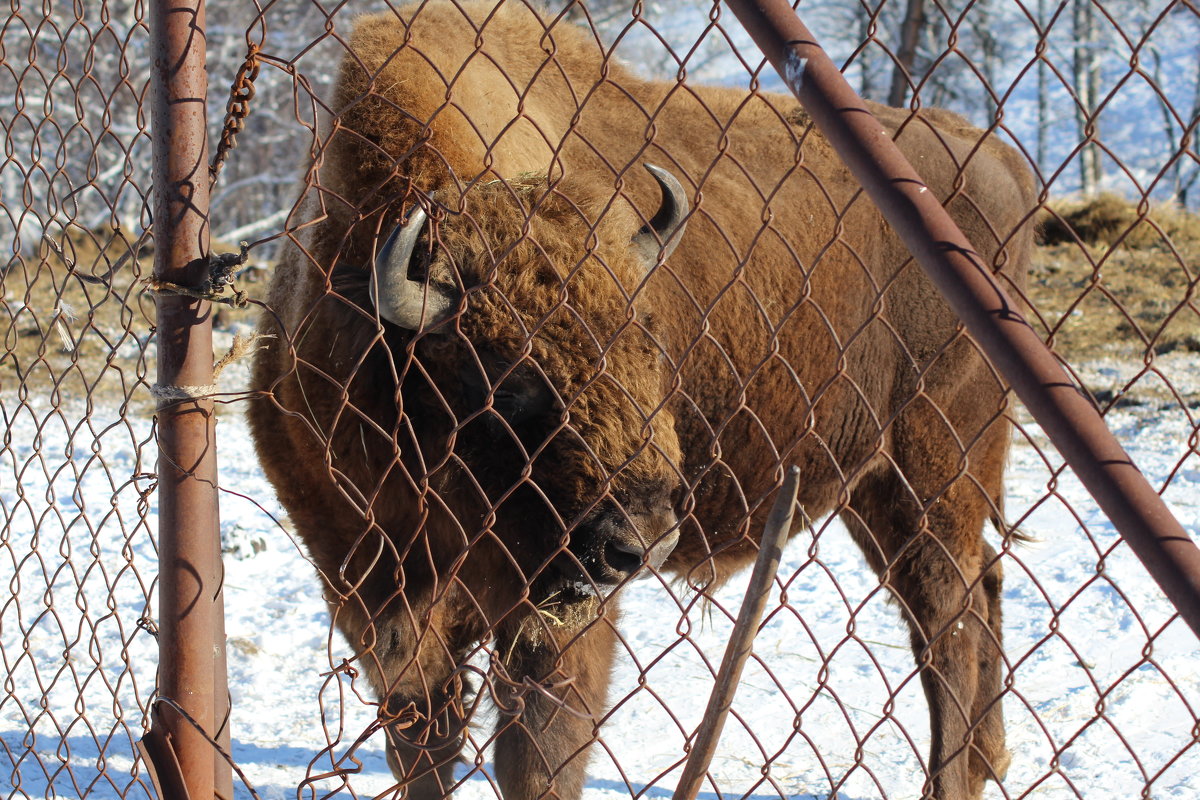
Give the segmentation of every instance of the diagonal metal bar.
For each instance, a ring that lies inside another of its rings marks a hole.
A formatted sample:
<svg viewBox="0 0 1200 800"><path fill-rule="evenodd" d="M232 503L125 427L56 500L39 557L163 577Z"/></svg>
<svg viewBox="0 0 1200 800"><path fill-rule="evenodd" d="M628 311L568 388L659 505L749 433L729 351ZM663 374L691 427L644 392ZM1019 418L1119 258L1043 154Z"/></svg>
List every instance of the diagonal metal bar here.
<svg viewBox="0 0 1200 800"><path fill-rule="evenodd" d="M978 344L1001 372L1196 635L1200 637L1200 551L1109 430L1095 407L1068 375L977 256L974 249L812 35L785 0L725 0L728 5L958 315Z"/></svg>

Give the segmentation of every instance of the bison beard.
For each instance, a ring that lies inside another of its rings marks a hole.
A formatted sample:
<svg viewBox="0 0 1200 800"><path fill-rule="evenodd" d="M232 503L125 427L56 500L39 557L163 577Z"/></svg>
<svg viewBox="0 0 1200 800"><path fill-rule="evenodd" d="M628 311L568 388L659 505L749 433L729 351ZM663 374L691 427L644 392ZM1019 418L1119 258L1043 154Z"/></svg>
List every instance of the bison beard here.
<svg viewBox="0 0 1200 800"><path fill-rule="evenodd" d="M791 97L643 81L607 58L587 33L516 4L459 7L431 3L361 19L351 36L329 107L333 116L300 203L292 240L276 269L261 327L275 342L256 356L251 424L263 465L321 573L331 612L378 696L391 768L413 799L447 795L467 723L482 698L499 709L495 776L507 799L580 796L613 662L620 585L650 571L674 575L702 592L748 564L784 466L800 466L802 518L839 514L907 620L934 730L925 793L943 800L980 797L985 779L1002 779L1008 760L1001 713L1000 566L981 530L1000 515L1002 470L1008 443L1007 391ZM989 264L1019 291L1031 248L1032 181L1018 155L948 112L874 109ZM468 665L480 651L490 654L486 671Z"/></svg>

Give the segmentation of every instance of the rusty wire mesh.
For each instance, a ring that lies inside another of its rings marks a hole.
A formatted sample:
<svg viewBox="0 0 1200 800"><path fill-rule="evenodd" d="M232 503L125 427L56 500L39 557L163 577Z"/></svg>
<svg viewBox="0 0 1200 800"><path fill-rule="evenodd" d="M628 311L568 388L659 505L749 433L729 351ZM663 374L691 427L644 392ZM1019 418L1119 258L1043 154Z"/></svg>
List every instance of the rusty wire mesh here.
<svg viewBox="0 0 1200 800"><path fill-rule="evenodd" d="M588 760L585 795L661 795L673 789L739 604L742 574L711 588L695 526L744 559L776 485L773 468L807 452L804 439L782 438L756 382L789 375L796 394L776 399L798 416L869 399L880 368L863 367L864 342L905 336L879 314L917 267L859 232L876 223L788 99L722 105L697 85L776 93L782 87L724 9L700 3L574 5L546 15L518 75L496 21L471 32L464 18L408 45L405 78L429 77L429 58L459 42L461 59L440 75L438 111L402 125L394 74L376 71L403 39L367 46L350 38L359 11L411 17L397 4L260 3L256 18L241 4L209 2L210 126L217 141L226 107L221 92L253 46L261 64L250 112L213 190L212 229L219 248L250 240L252 259L239 279L265 321L254 380L245 357L227 365L218 385L234 758L259 796L393 796L398 789L385 754L388 737L447 760L461 737L463 761L417 791L489 797L548 766L565 795L572 767ZM0 174L7 228L4 353L0 360L5 560L13 563L0 626L5 671L0 734L14 797L142 797L152 793L133 752L154 683L153 411L146 380L155 353L149 301L144 298L149 150L144 111L147 35L141 3L15 5L2 32L5 152ZM1004 183L965 184L956 208L987 240L976 246L1018 254L1022 225L1039 224L1027 285L1010 285L1190 531L1200 520L1196 280L1200 15L1190 3L928 4L915 39L901 33L913 3L823 4L800 10L866 98L948 107L1017 148L1033 168L1033 190L1017 207L994 200ZM871 409L869 436L894 464L905 408L968 424L929 450L953 461L936 490L892 496L895 509L921 507L915 531L937 529L938 505L969 493L1003 524L984 533L1005 573L1001 695L1012 768L984 797L1194 797L1200 765L1197 644L1019 406L1000 411L990 370L954 406L938 407L938 359L976 369L972 347L944 332L921 356L910 351L887 368L927 376L898 407ZM870 523L854 496L878 474L849 459L817 516L793 537L704 796L902 798L921 795L935 735L899 604L888 600L898 576L871 572L837 516ZM411 276L435 283L464 314L416 336L377 315L363 270L415 206L426 209ZM605 569L577 542L624 523L662 534L664 489L687 526L675 562L599 604L570 568ZM643 160L679 178L691 212L679 251L640 285L611 243L654 217L660 195ZM567 747L541 736L496 746L498 724L536 729L535 712L573 721ZM765 330L801 317L825 326L802 365ZM704 287L687 286L688 239L709 230L718 279ZM732 120L742 117L802 144L764 162ZM1002 504L987 482L1001 417L1015 423ZM809 239L787 224L795 185L821 198ZM638 436L618 454L598 451L591 428L635 420ZM220 308L216 322L221 350L252 331L256 313ZM845 309L806 288L823 265L843 271ZM700 392L687 365L709 353L731 366ZM975 605L950 616L944 642L986 615ZM767 466L745 485L704 476L761 462ZM256 465L244 410L253 412L272 487ZM733 212L721 205L730 174L752 189ZM549 108L538 92L566 75L578 86ZM504 338L482 341L481 308L507 321ZM617 650L608 696L588 684L607 671L601 639ZM960 562L946 587L974 580L986 560ZM280 259L291 268L268 295L261 268ZM691 106L691 141L672 128L674 104ZM625 97L625 114L594 121L612 90ZM576 247L567 280L544 257ZM504 274L519 259L542 283L513 283ZM672 392L648 386L632 364L651 364ZM560 484L581 469L587 497L565 496ZM653 103L625 70L668 88ZM764 262L783 264L784 287L754 272ZM579 346L573 361L546 343L553 333ZM932 161L953 137L943 128L925 146ZM432 144L405 159L431 116ZM337 89L339 63L359 81L352 93ZM730 337L724 302L747 327ZM481 568L467 555L512 556ZM504 76L479 95L479 73ZM290 419L292 440L271 430ZM463 255L482 240L487 258ZM599 316L591 296L614 304Z"/></svg>
<svg viewBox="0 0 1200 800"><path fill-rule="evenodd" d="M0 760L6 797L82 796L150 796L133 755L147 701L153 691L156 650L149 604L155 577L155 554L147 519L154 505L153 433L145 381L153 354L152 336L138 288L148 175L148 139L140 106L145 82L146 31L133 4L112 4L83 13L80 5L24 7L16 3L0 28L0 66L4 151L0 165L3 211L3 351L0 355L0 406L4 429L0 473L5 588L0 605L0 651L5 675L0 700Z"/></svg>

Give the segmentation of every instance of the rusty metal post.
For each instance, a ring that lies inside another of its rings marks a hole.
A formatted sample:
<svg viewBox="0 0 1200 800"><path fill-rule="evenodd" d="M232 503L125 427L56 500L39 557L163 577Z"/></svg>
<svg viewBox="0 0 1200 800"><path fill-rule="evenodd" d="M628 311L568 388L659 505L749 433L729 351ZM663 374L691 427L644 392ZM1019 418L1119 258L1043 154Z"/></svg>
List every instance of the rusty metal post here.
<svg viewBox="0 0 1200 800"><path fill-rule="evenodd" d="M158 397L157 424L159 447L159 677L153 724L148 747L164 800L180 795L191 800L209 800L232 781L222 775L229 770L212 745L224 720L223 642L220 638L222 611L213 402L212 303L177 293L171 287L201 287L208 276L209 234L209 181L206 122L205 22L203 0L154 0L150 3L152 140L154 163L154 284L157 288Z"/></svg>
<svg viewBox="0 0 1200 800"><path fill-rule="evenodd" d="M944 209L915 172L879 122L871 114L785 0L725 0L888 221L964 323L974 339L994 363L1194 632L1200 637L1200 551L1107 428L1101 416L1018 311Z"/></svg>

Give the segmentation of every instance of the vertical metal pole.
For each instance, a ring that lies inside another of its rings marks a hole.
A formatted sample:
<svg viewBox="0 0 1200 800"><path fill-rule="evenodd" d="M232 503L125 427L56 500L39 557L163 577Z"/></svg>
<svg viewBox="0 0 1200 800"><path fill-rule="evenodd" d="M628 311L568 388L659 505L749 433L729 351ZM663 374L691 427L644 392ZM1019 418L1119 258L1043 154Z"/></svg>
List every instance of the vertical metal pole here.
<svg viewBox="0 0 1200 800"><path fill-rule="evenodd" d="M223 661L216 643L221 600L213 404L208 389L213 380L212 311L210 302L161 291L157 299L159 484L159 680L155 724L178 766L177 775L188 800L209 800L215 796L219 763L211 740L218 736L217 672ZM207 276L209 247L209 182L206 122L205 22L203 0L150 0L151 107L154 178L155 281L186 287L200 287Z"/></svg>

